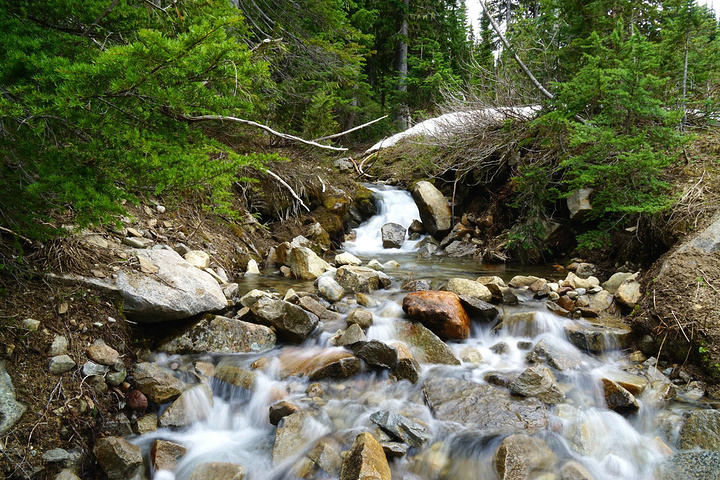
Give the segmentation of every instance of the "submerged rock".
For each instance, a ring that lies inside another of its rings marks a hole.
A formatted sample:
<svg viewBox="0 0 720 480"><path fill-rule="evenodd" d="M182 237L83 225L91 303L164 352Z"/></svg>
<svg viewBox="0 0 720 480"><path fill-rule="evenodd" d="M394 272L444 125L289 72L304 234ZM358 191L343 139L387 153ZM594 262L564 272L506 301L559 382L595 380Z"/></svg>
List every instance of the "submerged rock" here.
<svg viewBox="0 0 720 480"><path fill-rule="evenodd" d="M465 339L469 336L470 320L457 295L451 292L435 291L428 291L410 292L404 299L402 307L411 319L419 321L435 333L442 339Z"/></svg>
<svg viewBox="0 0 720 480"><path fill-rule="evenodd" d="M523 480L531 478L537 478L538 473L552 471L558 459L544 440L522 434L515 434L504 439L495 455L495 467L500 478L504 480Z"/></svg>
<svg viewBox="0 0 720 480"><path fill-rule="evenodd" d="M605 378L601 379L601 380L604 391L605 400L608 408L622 414L629 413L634 413L638 411L640 406L634 396L626 389L614 382Z"/></svg>
<svg viewBox="0 0 720 480"><path fill-rule="evenodd" d="M564 400L564 396L556 382L555 378L551 371L545 366L538 365L538 366L528 368L521 373L516 379L509 384L509 389L514 393L527 397L534 397L548 404L556 404L560 403Z"/></svg>
<svg viewBox="0 0 720 480"><path fill-rule="evenodd" d="M272 459L274 465L277 465L283 461L296 455L306 448L308 443L307 432L310 431L316 432L320 430L327 430L326 426L319 422L314 413L309 411L298 411L282 419L275 433L275 438Z"/></svg>
<svg viewBox="0 0 720 480"><path fill-rule="evenodd" d="M184 391L163 413L158 420L161 427L183 427L198 421L204 420L210 413L213 402L212 390L206 383Z"/></svg>
<svg viewBox="0 0 720 480"><path fill-rule="evenodd" d="M401 415L385 410L373 413L369 419L397 439L405 442L411 446L419 448L429 440L430 436L424 427Z"/></svg>
<svg viewBox="0 0 720 480"><path fill-rule="evenodd" d="M565 324L565 331L569 341L579 349L595 353L599 353L626 348L629 346L632 340L632 329L621 321L605 319L593 319L580 322L569 322Z"/></svg>
<svg viewBox="0 0 720 480"><path fill-rule="evenodd" d="M347 453L343 461L340 474L340 480L391 480L391 471L382 446L370 433L364 432L357 436L351 448Z"/></svg>
<svg viewBox="0 0 720 480"><path fill-rule="evenodd" d="M460 365L461 361L457 358L450 347L431 331L419 323L408 323L398 325L398 335L401 340L409 344L413 357L417 362L424 363L439 364Z"/></svg>

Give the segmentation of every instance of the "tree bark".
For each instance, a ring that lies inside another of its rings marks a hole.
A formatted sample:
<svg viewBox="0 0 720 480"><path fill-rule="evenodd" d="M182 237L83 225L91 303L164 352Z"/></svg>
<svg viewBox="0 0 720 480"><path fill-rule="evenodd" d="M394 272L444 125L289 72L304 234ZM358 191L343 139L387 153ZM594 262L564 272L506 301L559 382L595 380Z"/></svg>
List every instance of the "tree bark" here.
<svg viewBox="0 0 720 480"><path fill-rule="evenodd" d="M409 0L403 0L402 22L400 32L400 37L398 45L398 91L403 97L407 92L408 60L408 35L409 29L408 24ZM408 107L403 99L403 103L399 106L397 120L401 130L407 129L409 125L408 118Z"/></svg>

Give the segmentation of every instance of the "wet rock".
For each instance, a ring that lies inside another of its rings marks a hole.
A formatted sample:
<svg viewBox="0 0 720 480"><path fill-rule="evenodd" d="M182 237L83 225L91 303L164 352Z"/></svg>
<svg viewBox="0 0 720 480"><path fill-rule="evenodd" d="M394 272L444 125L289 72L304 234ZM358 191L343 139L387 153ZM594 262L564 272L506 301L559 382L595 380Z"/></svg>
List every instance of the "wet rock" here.
<svg viewBox="0 0 720 480"><path fill-rule="evenodd" d="M308 431L316 432L323 429L327 429L314 415L311 411L299 411L284 417L276 429L274 445L272 456L273 465L277 465L283 461L296 455L306 448L308 440L307 435Z"/></svg>
<svg viewBox="0 0 720 480"><path fill-rule="evenodd" d="M507 353L507 352L509 348L509 344L505 341L500 341L490 347L490 350L495 353L499 355Z"/></svg>
<svg viewBox="0 0 720 480"><path fill-rule="evenodd" d="M340 379L352 377L360 372L361 368L361 364L359 359L355 357L347 357L324 365L312 371L308 376L309 379L315 381L328 378L333 379Z"/></svg>
<svg viewBox="0 0 720 480"><path fill-rule="evenodd" d="M137 321L151 323L186 318L205 312L219 310L227 306L227 301L220 287L213 277L205 272L194 267L174 251L168 249L138 250L134 252L137 257L153 264L158 268L157 274L145 275L134 273L128 274L120 270L116 281L116 285L124 301L123 308L125 314Z"/></svg>
<svg viewBox="0 0 720 480"><path fill-rule="evenodd" d="M626 389L614 382L604 378L601 380L604 392L606 403L608 408L622 414L633 413L637 412L640 408L639 404L633 395Z"/></svg>
<svg viewBox="0 0 720 480"><path fill-rule="evenodd" d="M499 313L498 308L487 302L475 297L464 295L458 295L462 305L466 311L470 316L475 317L485 322L490 322L494 320Z"/></svg>
<svg viewBox="0 0 720 480"><path fill-rule="evenodd" d="M568 318L572 310L568 310L562 307L554 301L546 301L546 308L551 312L556 315L561 317ZM558 300L561 298L569 298L567 297L560 297Z"/></svg>
<svg viewBox="0 0 720 480"><path fill-rule="evenodd" d="M321 477L327 476L337 478L341 469L343 459L339 452L339 445L333 440L324 438L319 440L313 448L308 453L305 458L311 462L312 466L310 470L314 476L319 473ZM303 478L310 478L307 476L299 475Z"/></svg>
<svg viewBox="0 0 720 480"><path fill-rule="evenodd" d="M359 342L363 342L367 341L366 337L364 332L360 326L356 324L352 324L336 339L334 344L337 346L346 346L354 344Z"/></svg>
<svg viewBox="0 0 720 480"><path fill-rule="evenodd" d="M561 480L594 480L594 476L580 463L576 461L572 460L567 462L562 466L560 470Z"/></svg>
<svg viewBox="0 0 720 480"><path fill-rule="evenodd" d="M213 462L199 464L192 472L188 478L188 480L244 480L245 476L245 469L240 465L232 463Z"/></svg>
<svg viewBox="0 0 720 480"><path fill-rule="evenodd" d="M342 298L344 294L344 290L333 278L329 277L320 277L318 280L318 289L320 294L326 299L331 302L337 302Z"/></svg>
<svg viewBox="0 0 720 480"><path fill-rule="evenodd" d="M416 219L414 219L411 223L408 228L408 234L416 234L421 235L425 233L425 228L422 222Z"/></svg>
<svg viewBox="0 0 720 480"><path fill-rule="evenodd" d="M281 419L287 416L291 415L299 410L298 406L292 403L283 400L274 404L269 407L269 420L272 425L278 425Z"/></svg>
<svg viewBox="0 0 720 480"><path fill-rule="evenodd" d="M267 297L261 297L250 307L252 312L260 323L275 328L279 338L292 343L302 343L318 324L319 319L316 315L288 302Z"/></svg>
<svg viewBox="0 0 720 480"><path fill-rule="evenodd" d="M402 284L401 288L406 291L417 291L430 290L431 287L429 282L426 280L409 280Z"/></svg>
<svg viewBox="0 0 720 480"><path fill-rule="evenodd" d="M66 355L68 352L68 348L69 344L68 339L64 336L56 334L51 345L47 354L52 357L63 355Z"/></svg>
<svg viewBox="0 0 720 480"><path fill-rule="evenodd" d="M607 319L593 319L588 321L578 322L569 322L565 324L565 332L568 339L573 345L582 350L598 353L626 348L630 345L632 339L632 331L630 327L620 321L615 321Z"/></svg>
<svg viewBox="0 0 720 480"><path fill-rule="evenodd" d="M604 378L605 378L616 383L627 390L634 395L641 395L648 385L648 381L645 377L622 371L605 372Z"/></svg>
<svg viewBox="0 0 720 480"><path fill-rule="evenodd" d="M435 333L442 339L466 339L469 335L470 319L461 304L457 295L451 292L433 291L410 292L404 299L402 308L411 319L419 321Z"/></svg>
<svg viewBox="0 0 720 480"><path fill-rule="evenodd" d="M357 303L367 308L371 308L377 306L378 302L375 299L368 295L363 293L357 293L356 296Z"/></svg>
<svg viewBox="0 0 720 480"><path fill-rule="evenodd" d="M464 347L460 352L460 358L463 362L472 364L473 365L478 365L482 364L484 359L482 355L476 348L472 347Z"/></svg>
<svg viewBox="0 0 720 480"><path fill-rule="evenodd" d="M317 316L321 320L326 322L335 320L340 317L338 314L329 310L319 302L310 296L306 295L299 298L298 303L299 306Z"/></svg>
<svg viewBox="0 0 720 480"><path fill-rule="evenodd" d="M366 329L373 325L373 317L372 313L366 310L360 309L356 309L351 312L348 316L346 321L348 326L355 324L362 328L362 329Z"/></svg>
<svg viewBox="0 0 720 480"><path fill-rule="evenodd" d="M622 283L633 275L633 273L625 272L619 272L612 275L607 281L602 284L602 287L611 294L615 294Z"/></svg>
<svg viewBox="0 0 720 480"><path fill-rule="evenodd" d="M52 357L49 363L49 373L57 375L62 374L72 370L76 367L76 364L72 358L65 354Z"/></svg>
<svg viewBox="0 0 720 480"><path fill-rule="evenodd" d="M509 384L509 389L514 393L527 397L535 397L545 403L552 405L560 403L564 401L564 396L560 389L552 372L545 366L539 365L537 366L528 368L521 373L516 379Z"/></svg>
<svg viewBox="0 0 720 480"><path fill-rule="evenodd" d="M398 361L398 352L395 348L377 340L371 340L371 341L354 344L351 348L355 356L363 360L370 365L376 366L393 370L397 365Z"/></svg>
<svg viewBox="0 0 720 480"><path fill-rule="evenodd" d="M491 301L492 295L486 286L476 281L459 278L450 278L445 286L445 290L452 292L460 296L460 295L471 297L486 302Z"/></svg>
<svg viewBox="0 0 720 480"><path fill-rule="evenodd" d="M429 440L430 436L424 427L403 416L387 410L382 410L372 414L369 419L395 438L404 442L411 446L419 448Z"/></svg>
<svg viewBox="0 0 720 480"><path fill-rule="evenodd" d="M638 272L629 277L620 285L615 293L615 299L624 306L633 309L638 303L642 296L640 289L640 284L638 280Z"/></svg>
<svg viewBox="0 0 720 480"><path fill-rule="evenodd" d="M608 290L602 290L594 294L588 296L589 303L589 307L596 310L602 314L606 312L606 313L611 314L613 313L612 309L613 305L614 297Z"/></svg>
<svg viewBox="0 0 720 480"><path fill-rule="evenodd" d="M512 278L508 284L508 286L515 288L528 287L541 279L535 276L529 276L517 275Z"/></svg>
<svg viewBox="0 0 720 480"><path fill-rule="evenodd" d="M270 293L257 289L253 289L240 298L240 304L244 307L251 308L261 297L273 297Z"/></svg>
<svg viewBox="0 0 720 480"><path fill-rule="evenodd" d="M590 197L593 191L593 188L584 188L575 190L568 196L566 200L571 219L579 221L582 221L592 209L592 206L590 202Z"/></svg>
<svg viewBox="0 0 720 480"><path fill-rule="evenodd" d="M276 333L270 328L265 326L220 316L208 314L180 335L160 345L159 350L171 354L191 354L211 352L216 353L239 353L260 352L272 349L276 342Z"/></svg>
<svg viewBox="0 0 720 480"><path fill-rule="evenodd" d="M700 410L685 412L683 416L683 423L678 438L678 446L683 450L699 449L708 450L720 450L720 411L716 410Z"/></svg>
<svg viewBox="0 0 720 480"><path fill-rule="evenodd" d="M516 434L508 437L503 440L495 455L495 467L500 478L504 480L523 480L537 477L539 473L550 471L554 469L557 458L544 440L522 434Z"/></svg>
<svg viewBox="0 0 720 480"><path fill-rule="evenodd" d="M208 417L213 404L212 390L206 383L184 391L163 413L158 420L161 427L183 427L204 419Z"/></svg>
<svg viewBox="0 0 720 480"><path fill-rule="evenodd" d="M362 261L355 256L347 252L343 252L343 253L336 255L334 259L336 265L338 266L349 265L358 266L362 264Z"/></svg>
<svg viewBox="0 0 720 480"><path fill-rule="evenodd" d="M150 455L152 465L154 470L166 470L171 471L175 469L179 460L184 456L187 451L187 448L179 444L165 440L159 439L154 442L151 448Z"/></svg>
<svg viewBox="0 0 720 480"><path fill-rule="evenodd" d="M400 248L403 244L405 240L405 229L402 225L395 223L387 223L381 227L381 235L383 248Z"/></svg>
<svg viewBox="0 0 720 480"><path fill-rule="evenodd" d="M691 451L689 452L679 452L665 459L656 466L654 480L706 480L720 478L720 451Z"/></svg>
<svg viewBox="0 0 720 480"><path fill-rule="evenodd" d="M378 271L378 276L379 284L382 288L387 289L391 287L392 283L392 278L383 272L382 271Z"/></svg>
<svg viewBox="0 0 720 480"><path fill-rule="evenodd" d="M400 339L408 344L412 353L413 358L420 363L459 365L461 364L460 360L454 355L452 349L430 330L418 323L409 323L398 325L398 334Z"/></svg>
<svg viewBox="0 0 720 480"><path fill-rule="evenodd" d="M398 458L402 457L406 455L409 447L405 443L395 442L382 442L381 445L385 454L388 459Z"/></svg>
<svg viewBox="0 0 720 480"><path fill-rule="evenodd" d="M132 444L122 438L114 437L101 438L97 441L93 450L98 463L105 473L109 480L126 480L137 476L140 474L143 463L140 447Z"/></svg>
<svg viewBox="0 0 720 480"><path fill-rule="evenodd" d="M150 400L158 404L163 404L176 397L182 393L184 387L183 382L174 376L172 372L153 363L143 362L135 365L133 372L137 388Z"/></svg>
<svg viewBox="0 0 720 480"><path fill-rule="evenodd" d="M450 232L441 240L440 245L441 248L444 248L454 241L463 239L473 234L474 230L461 222L457 222L454 226Z"/></svg>
<svg viewBox="0 0 720 480"><path fill-rule="evenodd" d="M320 277L323 273L332 267L309 248L300 246L296 246L288 253L286 262L296 276L302 279L314 279Z"/></svg>
<svg viewBox="0 0 720 480"><path fill-rule="evenodd" d="M586 291L591 289L594 287L599 285L598 279L592 276L586 278L582 278L572 272L568 272L566 279L562 283L575 289L585 289Z"/></svg>
<svg viewBox="0 0 720 480"><path fill-rule="evenodd" d="M438 240L443 238L450 230L452 226L452 213L448 201L440 191L433 185L426 181L420 181L415 186L412 192L413 198L418 207L421 219L426 231Z"/></svg>
<svg viewBox="0 0 720 480"><path fill-rule="evenodd" d="M453 378L433 377L425 381L423 385L425 400L435 418L444 421L451 421L482 430L487 434L513 432L520 430L545 428L549 421L548 407L535 398L514 399L506 389Z"/></svg>
<svg viewBox="0 0 720 480"><path fill-rule="evenodd" d="M215 369L215 378L218 380L253 391L257 376L257 372L233 364L221 363Z"/></svg>
<svg viewBox="0 0 720 480"><path fill-rule="evenodd" d="M377 271L383 271L385 267L376 259L374 259L369 262L368 261L367 267Z"/></svg>
<svg viewBox="0 0 720 480"><path fill-rule="evenodd" d="M343 266L337 269L336 277L336 281L344 288L346 292L353 293L369 293L380 288L380 280L378 272L370 268L365 267L347 266Z"/></svg>
<svg viewBox="0 0 720 480"><path fill-rule="evenodd" d="M533 348L529 356L529 360L536 362L544 360L551 367L562 372L566 372L579 369L582 363L582 355L576 349L565 343L551 337L545 337L539 341Z"/></svg>
<svg viewBox="0 0 720 480"><path fill-rule="evenodd" d="M391 472L383 449L379 442L369 433L363 432L357 436L351 448L347 453L343 461L340 474L340 480L391 480Z"/></svg>
<svg viewBox="0 0 720 480"><path fill-rule="evenodd" d="M452 241L445 249L445 254L449 257L454 258L473 257L479 248L474 243L466 241Z"/></svg>
<svg viewBox="0 0 720 480"><path fill-rule="evenodd" d="M392 372L395 377L399 380L407 380L414 384L416 384L420 377L421 369L420 364L413 358L407 357L405 358L400 358L395 368Z"/></svg>
<svg viewBox="0 0 720 480"><path fill-rule="evenodd" d="M260 275L259 265L255 259L250 259L247 264L246 270L244 275L247 276ZM227 283L227 277L224 278L220 275L218 275L222 281L222 283Z"/></svg>
<svg viewBox="0 0 720 480"><path fill-rule="evenodd" d="M127 395L128 406L133 410L143 410L148 408L148 399L139 389L134 389L129 391Z"/></svg>
<svg viewBox="0 0 720 480"><path fill-rule="evenodd" d="M157 414L151 413L138 418L133 428L134 433L141 435L147 433L152 432L157 430L157 425L158 419Z"/></svg>
<svg viewBox="0 0 720 480"><path fill-rule="evenodd" d="M502 329L512 335L517 336L534 337L541 331L541 327L539 324L539 312L535 311L529 311L527 312L520 312L505 316L502 322Z"/></svg>

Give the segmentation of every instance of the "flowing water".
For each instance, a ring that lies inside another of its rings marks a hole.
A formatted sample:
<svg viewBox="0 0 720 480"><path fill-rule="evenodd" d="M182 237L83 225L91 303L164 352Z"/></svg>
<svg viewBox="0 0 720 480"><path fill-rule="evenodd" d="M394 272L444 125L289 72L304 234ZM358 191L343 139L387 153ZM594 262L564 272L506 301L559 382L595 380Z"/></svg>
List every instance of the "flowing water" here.
<svg viewBox="0 0 720 480"><path fill-rule="evenodd" d="M600 378L619 374L632 364L621 354L590 355L579 351L566 340L563 326L568 320L549 313L540 302L528 296L517 306L500 306L502 316L519 311L538 311L530 336L525 328L494 329L495 323L474 323L468 340L448 343L456 355L467 360L458 366L422 364L421 379L414 385L407 381L395 381L386 370L369 368L348 380L321 380L323 394L305 393L311 383L305 376L283 376L289 364L300 365L324 354L343 350L330 345L331 336L345 325L346 308L340 319L323 325L300 347L279 346L263 354L207 355L187 357L159 355L153 360L162 365L177 364L192 379L197 363L238 366L253 372L255 379L247 389L212 379L213 401L211 405L201 393L190 398L191 410L198 420L180 431L164 428L132 439L147 453L156 439L170 440L188 449L173 471L150 472L151 478L185 480L200 462L229 462L243 465L250 480L295 478L304 455L322 438L329 439L338 452L347 449L360 431L379 432L369 416L383 409L398 413L425 427L428 439L423 445L410 447L405 455L390 461L393 479L496 479L495 452L507 433L523 433L543 439L557 459L546 478L560 478L559 467L572 459L580 463L596 480L653 478L653 465L666 454L667 447L657 439L662 413L644 395L639 396L640 413L623 416L606 408ZM555 373L566 400L559 405L551 406L547 427L498 433L478 430L458 423L436 419L425 402L422 385L431 378L455 378L483 386L489 378L511 378L526 369L528 352L541 340L579 360L576 369ZM412 252L417 242L406 242L402 249L383 250L378 232L384 223L395 222L407 227L419 215L410 195L400 190L374 188L379 202L379 214L357 229L356 242L346 244L346 249L362 259L396 260L401 267L385 271L396 280L389 289L374 292L373 324L367 331L368 340L399 341L398 324L404 322L401 305L405 292L399 289L403 279L429 279L434 288L449 277L474 279L481 275L498 275L507 280L519 272L506 267L489 266L471 260L417 259ZM300 442L289 449L296 453L272 459L277 428L268 422L268 408L282 398L314 413L301 426ZM267 288L283 294L287 288L315 292L312 283L291 283L270 272L242 288ZM522 273L550 277L553 272L541 269ZM543 472L530 472L516 478L534 478ZM312 478L323 478L322 471ZM328 478L338 478L337 471Z"/></svg>

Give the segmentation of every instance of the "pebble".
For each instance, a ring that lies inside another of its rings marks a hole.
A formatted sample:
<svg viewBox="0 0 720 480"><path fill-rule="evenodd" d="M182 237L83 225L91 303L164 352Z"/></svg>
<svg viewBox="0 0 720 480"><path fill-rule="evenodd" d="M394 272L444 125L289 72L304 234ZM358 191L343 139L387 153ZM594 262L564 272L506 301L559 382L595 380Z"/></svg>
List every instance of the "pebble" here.
<svg viewBox="0 0 720 480"><path fill-rule="evenodd" d="M55 356L50 359L49 368L49 372L56 375L60 374L65 373L75 368L76 364L68 355L64 354L62 355Z"/></svg>

